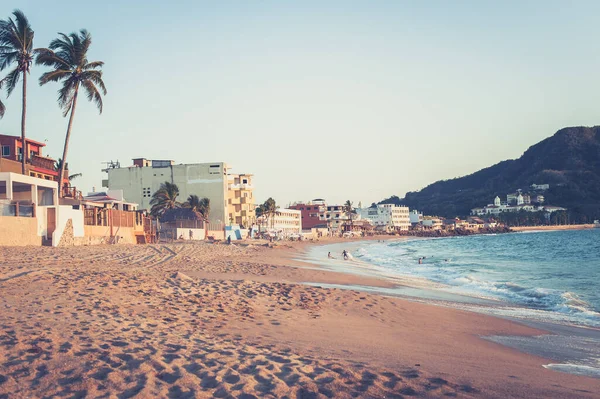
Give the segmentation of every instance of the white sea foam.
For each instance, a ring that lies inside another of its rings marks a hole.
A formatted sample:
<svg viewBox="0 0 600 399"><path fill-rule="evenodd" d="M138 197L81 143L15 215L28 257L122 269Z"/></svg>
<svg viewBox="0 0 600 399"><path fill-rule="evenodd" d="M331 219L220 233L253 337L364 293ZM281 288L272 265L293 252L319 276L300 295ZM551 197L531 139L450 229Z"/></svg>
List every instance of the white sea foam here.
<svg viewBox="0 0 600 399"><path fill-rule="evenodd" d="M543 365L544 368L567 373L588 376L593 377L600 378L600 368L593 367L584 365L570 364L567 363L563 364L551 364Z"/></svg>

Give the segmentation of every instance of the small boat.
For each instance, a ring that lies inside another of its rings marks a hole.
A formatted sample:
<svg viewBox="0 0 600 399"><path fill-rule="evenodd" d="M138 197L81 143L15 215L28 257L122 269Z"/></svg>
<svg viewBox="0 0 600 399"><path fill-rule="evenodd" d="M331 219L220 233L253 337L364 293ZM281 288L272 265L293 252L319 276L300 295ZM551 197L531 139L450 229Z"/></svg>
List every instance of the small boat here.
<svg viewBox="0 0 600 399"><path fill-rule="evenodd" d="M594 228L600 228L600 220L594 220L594 224L593 222Z"/></svg>

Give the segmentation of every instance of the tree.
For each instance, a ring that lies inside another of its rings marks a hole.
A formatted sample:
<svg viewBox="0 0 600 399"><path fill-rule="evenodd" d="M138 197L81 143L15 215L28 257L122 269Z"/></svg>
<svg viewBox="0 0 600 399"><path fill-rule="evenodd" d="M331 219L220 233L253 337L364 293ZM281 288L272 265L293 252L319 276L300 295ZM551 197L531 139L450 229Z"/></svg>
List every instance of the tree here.
<svg viewBox="0 0 600 399"><path fill-rule="evenodd" d="M274 226L274 216L282 213L279 211L279 207L276 202L273 198L269 197L264 203L258 206L255 212L257 217L265 216L266 222L267 227L271 219L271 228L275 227Z"/></svg>
<svg viewBox="0 0 600 399"><path fill-rule="evenodd" d="M347 200L343 206L343 210L346 215L347 215L350 222L350 229L352 232L353 228L353 217L356 213L356 211L353 207L353 203L349 200Z"/></svg>
<svg viewBox="0 0 600 399"><path fill-rule="evenodd" d="M59 157L57 161L55 161L55 169L56 171L60 171L62 164L62 159L60 158ZM77 173L68 176L68 180L71 181L77 178L82 176L82 173ZM68 170L68 164L66 164L65 167L66 170Z"/></svg>
<svg viewBox="0 0 600 399"><path fill-rule="evenodd" d="M190 208L194 212L198 214L206 223L207 223L210 210L210 201L208 198L204 198L200 199L197 195L193 194L188 197L187 201L183 205L183 207Z"/></svg>
<svg viewBox="0 0 600 399"><path fill-rule="evenodd" d="M62 159L66 161L76 105L80 87L84 88L88 101L94 102L101 115L103 108L102 95L106 95L107 91L103 81L101 67L105 64L100 61L89 62L87 53L92 42L91 35L87 31L82 29L79 33L74 32L69 35L59 33L59 38L52 40L48 48L37 49L36 64L47 66L53 69L43 74L39 80L40 85L44 85L50 82L62 82L62 86L58 92L58 103L63 112L64 117L70 114L64 145ZM59 183L61 187L66 163L60 166ZM60 192L62 197L62 189Z"/></svg>
<svg viewBox="0 0 600 399"><path fill-rule="evenodd" d="M153 216L160 217L165 211L169 209L173 209L181 207L181 204L176 200L179 194L179 190L177 185L167 181L161 184L160 188L154 193L150 202L151 208L151 213Z"/></svg>
<svg viewBox="0 0 600 399"><path fill-rule="evenodd" d="M6 86L7 97L9 97L15 88L21 77L22 79L22 104L21 127L22 153L21 161L22 163L22 173L25 174L27 157L26 132L26 107L27 77L30 72L34 54L37 50L33 49L34 32L31 27L27 18L20 10L13 11L14 21L11 17L4 20L0 20L0 72L13 64L17 64L0 82L0 88ZM5 106L0 101L0 118L5 114Z"/></svg>

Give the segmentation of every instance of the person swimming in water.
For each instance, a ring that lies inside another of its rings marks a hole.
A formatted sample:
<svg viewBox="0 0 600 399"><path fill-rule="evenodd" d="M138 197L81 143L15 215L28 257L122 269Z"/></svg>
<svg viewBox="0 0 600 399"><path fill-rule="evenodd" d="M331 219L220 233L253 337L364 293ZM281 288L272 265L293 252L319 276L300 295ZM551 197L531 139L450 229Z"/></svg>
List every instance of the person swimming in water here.
<svg viewBox="0 0 600 399"><path fill-rule="evenodd" d="M348 259L348 254L346 250L343 250L342 255L345 261L346 260Z"/></svg>
<svg viewBox="0 0 600 399"><path fill-rule="evenodd" d="M331 252L328 252L328 258L331 259L335 259L331 254Z"/></svg>
<svg viewBox="0 0 600 399"><path fill-rule="evenodd" d="M424 259L420 257L418 261L418 264L422 264L423 260Z"/></svg>

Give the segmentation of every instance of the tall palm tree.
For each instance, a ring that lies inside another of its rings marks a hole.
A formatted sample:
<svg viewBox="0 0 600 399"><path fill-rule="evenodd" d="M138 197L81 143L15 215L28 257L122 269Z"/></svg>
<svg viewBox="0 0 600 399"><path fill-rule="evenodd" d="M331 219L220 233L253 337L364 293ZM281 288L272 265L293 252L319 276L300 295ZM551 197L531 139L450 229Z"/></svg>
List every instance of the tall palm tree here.
<svg viewBox="0 0 600 399"><path fill-rule="evenodd" d="M22 77L22 104L21 127L22 153L22 173L25 174L26 164L28 158L26 140L26 107L27 77L30 72L31 67L35 50L33 48L34 31L32 29L26 16L19 10L13 11L14 20L10 17L5 20L0 20L0 72L13 64L17 65L0 82L0 88L5 85L8 98L13 91ZM5 106L0 101L0 117L4 116Z"/></svg>
<svg viewBox="0 0 600 399"><path fill-rule="evenodd" d="M65 117L70 113L64 146L62 160L66 161L76 105L80 86L84 89L88 100L94 102L101 115L103 107L102 96L107 94L100 68L105 64L100 61L88 61L87 53L92 42L90 33L83 29L79 33L75 32L68 35L59 32L59 38L52 40L48 48L36 50L36 64L48 66L53 69L43 74L39 80L40 86L50 82L62 82L62 86L58 92L58 103ZM62 164L59 176L59 184L61 188L66 163Z"/></svg>
<svg viewBox="0 0 600 399"><path fill-rule="evenodd" d="M150 202L151 208L151 214L155 216L161 216L165 211L169 209L173 209L181 207L181 204L176 200L179 194L179 190L177 185L173 183L167 181L161 184L160 188L154 193Z"/></svg>
<svg viewBox="0 0 600 399"><path fill-rule="evenodd" d="M353 229L353 217L356 213L356 211L353 207L353 203L349 200L347 200L343 207L344 213L347 215L350 222L350 231L354 230Z"/></svg>

